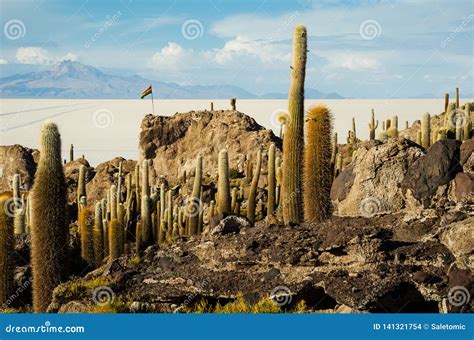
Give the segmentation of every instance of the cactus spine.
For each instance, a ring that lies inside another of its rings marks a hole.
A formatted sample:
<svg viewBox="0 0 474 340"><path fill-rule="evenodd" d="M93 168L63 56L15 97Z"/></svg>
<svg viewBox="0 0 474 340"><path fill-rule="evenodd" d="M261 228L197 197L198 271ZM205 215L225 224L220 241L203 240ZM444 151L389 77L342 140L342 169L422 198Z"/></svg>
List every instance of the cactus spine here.
<svg viewBox="0 0 474 340"><path fill-rule="evenodd" d="M219 154L218 165L218 211L219 214L223 214L231 211L230 188L229 174L229 170L228 153L226 149L222 149Z"/></svg>
<svg viewBox="0 0 474 340"><path fill-rule="evenodd" d="M272 216L275 210L276 194L276 178L275 171L276 173L275 165L276 167L275 158L275 144L271 143L268 153L268 193L267 212L268 216Z"/></svg>
<svg viewBox="0 0 474 340"><path fill-rule="evenodd" d="M319 106L309 109L306 124L307 135L305 149L305 158L304 163L305 167L304 178L304 212L305 220L309 222L318 222L327 219L331 214L332 209L331 207L330 192L332 179L330 158L331 156L331 143L332 115L328 108L324 106Z"/></svg>
<svg viewBox="0 0 474 340"><path fill-rule="evenodd" d="M93 240L94 256L96 265L99 266L104 258L104 236L102 218L102 202L97 202L95 206L94 222L93 233Z"/></svg>
<svg viewBox="0 0 474 340"><path fill-rule="evenodd" d="M11 199L10 195L5 194L0 194L0 306L6 304L11 295L14 282L14 266L12 254L14 253L14 233L13 220L4 207Z"/></svg>
<svg viewBox="0 0 474 340"><path fill-rule="evenodd" d="M68 236L67 213L66 209L67 201L66 183L61 160L61 138L57 126L53 123L48 122L43 125L42 129L40 147L40 157L35 177L31 200L32 206L31 245L33 284L33 308L35 312L45 312L51 301L53 289L64 279L67 266L67 257L65 245L67 244Z"/></svg>
<svg viewBox="0 0 474 340"><path fill-rule="evenodd" d="M248 200L247 215L248 220L249 220L251 225L253 226L255 222L256 218L255 214L256 206L256 199L258 186L258 182L260 177L262 158L261 152L262 151L258 150L257 155L257 163L254 175L252 179Z"/></svg>
<svg viewBox="0 0 474 340"><path fill-rule="evenodd" d="M370 140L375 140L375 132L378 126L378 121L375 122L375 118L374 109L372 109L371 122L370 124L369 122L369 129L370 131L369 136Z"/></svg>
<svg viewBox="0 0 474 340"><path fill-rule="evenodd" d="M201 193L202 171L202 156L199 155L197 158L195 175L194 179L193 190L190 199L186 208L186 213L188 220L188 226L187 228L190 235L194 235L198 233L199 216L199 212L201 208L201 204L200 197ZM219 180L220 182L220 175Z"/></svg>
<svg viewBox="0 0 474 340"><path fill-rule="evenodd" d="M285 127L285 134L283 150L283 161L284 165L283 174L282 198L283 208L283 219L285 224L296 223L300 223L302 216L302 167L304 140L304 87L307 51L307 34L305 26L299 25L294 28L293 42L291 80L288 102L288 110L290 115L288 123Z"/></svg>
<svg viewBox="0 0 474 340"><path fill-rule="evenodd" d="M425 149L429 148L431 140L430 121L430 114L426 112L422 114L421 127L422 139L421 144Z"/></svg>

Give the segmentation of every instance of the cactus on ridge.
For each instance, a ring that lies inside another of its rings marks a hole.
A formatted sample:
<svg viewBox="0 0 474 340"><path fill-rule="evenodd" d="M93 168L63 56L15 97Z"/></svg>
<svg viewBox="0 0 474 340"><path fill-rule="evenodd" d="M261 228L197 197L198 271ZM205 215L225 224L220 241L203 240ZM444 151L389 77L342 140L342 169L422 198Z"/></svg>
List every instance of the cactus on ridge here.
<svg viewBox="0 0 474 340"><path fill-rule="evenodd" d="M430 127L430 114L426 112L422 114L421 126L421 130L422 138L421 145L426 149L430 147L431 140L430 135L431 132Z"/></svg>
<svg viewBox="0 0 474 340"><path fill-rule="evenodd" d="M375 134L376 130L378 127L378 119L376 122L375 119L374 109L372 109L371 120L371 121L369 124L369 131L370 129L369 138L371 140L375 140Z"/></svg>
<svg viewBox="0 0 474 340"><path fill-rule="evenodd" d="M198 231L199 217L199 212L201 209L201 204L200 198L201 194L202 174L202 161L203 159L201 155L198 155L196 163L196 167L192 193L188 202L186 209L187 223L188 223L187 230L190 235L196 235Z"/></svg>
<svg viewBox="0 0 474 340"><path fill-rule="evenodd" d="M267 210L267 216L271 216L275 213L276 191L276 176L275 171L276 173L275 152L275 144L271 143L269 148L268 155L268 165L267 163L268 169L267 173L268 181L268 189Z"/></svg>
<svg viewBox="0 0 474 340"><path fill-rule="evenodd" d="M252 227L255 223L256 217L255 210L256 212L256 199L258 187L258 184L260 176L262 159L262 155L260 150L258 150L257 155L257 161L254 176L253 176L249 193L248 202L247 213L247 217Z"/></svg>
<svg viewBox="0 0 474 340"><path fill-rule="evenodd" d="M470 115L470 103L466 102L464 112L464 119L467 121L464 123L463 140L465 141L471 138L472 130L472 123Z"/></svg>
<svg viewBox="0 0 474 340"><path fill-rule="evenodd" d="M311 108L308 112L306 123L306 138L304 167L304 213L305 221L310 222L319 222L325 220L331 215L332 209L330 194L332 180L331 165L331 142L332 116L330 110L324 106L317 106Z"/></svg>
<svg viewBox="0 0 474 340"><path fill-rule="evenodd" d="M223 214L231 211L230 188L229 172L229 168L228 153L226 149L222 149L219 154L218 163L218 184L217 193L218 197L217 206L218 214Z"/></svg>
<svg viewBox="0 0 474 340"><path fill-rule="evenodd" d="M103 229L102 210L102 204L99 200L95 206L94 218L93 235L93 241L94 257L96 265L99 267L104 257L104 233Z"/></svg>
<svg viewBox="0 0 474 340"><path fill-rule="evenodd" d="M305 26L301 25L297 25L294 30L293 41L291 78L288 100L288 111L290 115L288 123L285 127L285 133L283 151L283 160L284 166L283 170L282 201L282 205L283 219L285 224L298 223L302 221L302 174L303 170L302 166L304 145L304 87L307 53L307 34Z"/></svg>

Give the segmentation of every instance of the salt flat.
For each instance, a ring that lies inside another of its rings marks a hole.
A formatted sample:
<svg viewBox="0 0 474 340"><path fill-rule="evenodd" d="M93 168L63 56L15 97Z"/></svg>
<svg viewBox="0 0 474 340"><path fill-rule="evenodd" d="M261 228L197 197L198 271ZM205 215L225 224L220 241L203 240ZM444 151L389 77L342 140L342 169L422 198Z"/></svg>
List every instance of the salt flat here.
<svg viewBox="0 0 474 340"><path fill-rule="evenodd" d="M0 99L0 145L20 144L32 148L38 148L39 134L41 123L49 118L58 124L62 136L63 146L63 158L68 158L69 144L74 144L77 158L83 153L93 166L117 156L134 159L138 158L138 139L140 123L144 115L152 112L151 102L148 98L141 100L85 100L63 99ZM371 109L375 109L376 119L381 121L395 114L399 116L399 128L404 129L406 119L411 123L415 120L420 119L423 112L438 114L443 110L444 98L438 99L399 99L377 100L355 99L331 100L308 100L304 103L307 108L317 103L322 103L330 107L335 117L334 126L339 135L339 141L344 141L351 126L351 118L356 117L358 137L368 138L368 125ZM237 109L254 118L259 124L272 129L278 135L279 127L275 120L275 111L287 108L287 100L237 100ZM229 100L154 100L155 114L172 115L177 112L210 109L210 101L214 101L214 110L230 109Z"/></svg>

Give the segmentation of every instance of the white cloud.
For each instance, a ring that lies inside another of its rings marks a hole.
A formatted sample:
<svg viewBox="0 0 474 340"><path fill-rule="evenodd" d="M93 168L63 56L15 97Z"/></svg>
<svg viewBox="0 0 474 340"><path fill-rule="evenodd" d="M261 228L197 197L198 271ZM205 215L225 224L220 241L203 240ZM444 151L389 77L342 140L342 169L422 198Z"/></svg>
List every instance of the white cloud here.
<svg viewBox="0 0 474 340"><path fill-rule="evenodd" d="M188 68L195 58L194 57L195 52L192 50L186 50L180 45L174 42L168 42L167 46L163 47L160 51L155 53L149 61L150 66L154 69L164 71L168 70L170 71L183 69Z"/></svg>
<svg viewBox="0 0 474 340"><path fill-rule="evenodd" d="M7 63L9 62L4 59L0 59L0 65L9 64Z"/></svg>
<svg viewBox="0 0 474 340"><path fill-rule="evenodd" d="M36 47L22 47L17 50L16 57L17 61L22 64L31 64L42 65L51 63L52 58L48 51L42 48Z"/></svg>
<svg viewBox="0 0 474 340"><path fill-rule="evenodd" d="M76 61L79 59L78 56L70 52L63 56L56 56L52 54L44 48L36 47L22 47L17 50L16 55L16 61L22 64L47 65L66 60Z"/></svg>
<svg viewBox="0 0 474 340"><path fill-rule="evenodd" d="M380 64L375 58L366 56L356 55L341 55L336 57L333 64L330 65L342 68L352 71L377 70L380 68Z"/></svg>

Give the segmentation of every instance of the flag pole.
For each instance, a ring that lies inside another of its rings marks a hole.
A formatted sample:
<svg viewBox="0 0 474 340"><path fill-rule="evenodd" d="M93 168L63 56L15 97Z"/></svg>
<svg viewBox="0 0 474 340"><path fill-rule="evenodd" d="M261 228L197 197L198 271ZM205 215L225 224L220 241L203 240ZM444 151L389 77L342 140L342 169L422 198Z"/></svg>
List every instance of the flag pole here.
<svg viewBox="0 0 474 340"><path fill-rule="evenodd" d="M154 106L154 105L153 90L153 88L151 92L152 103L153 115L155 115ZM152 86L150 83L150 87L152 88Z"/></svg>

